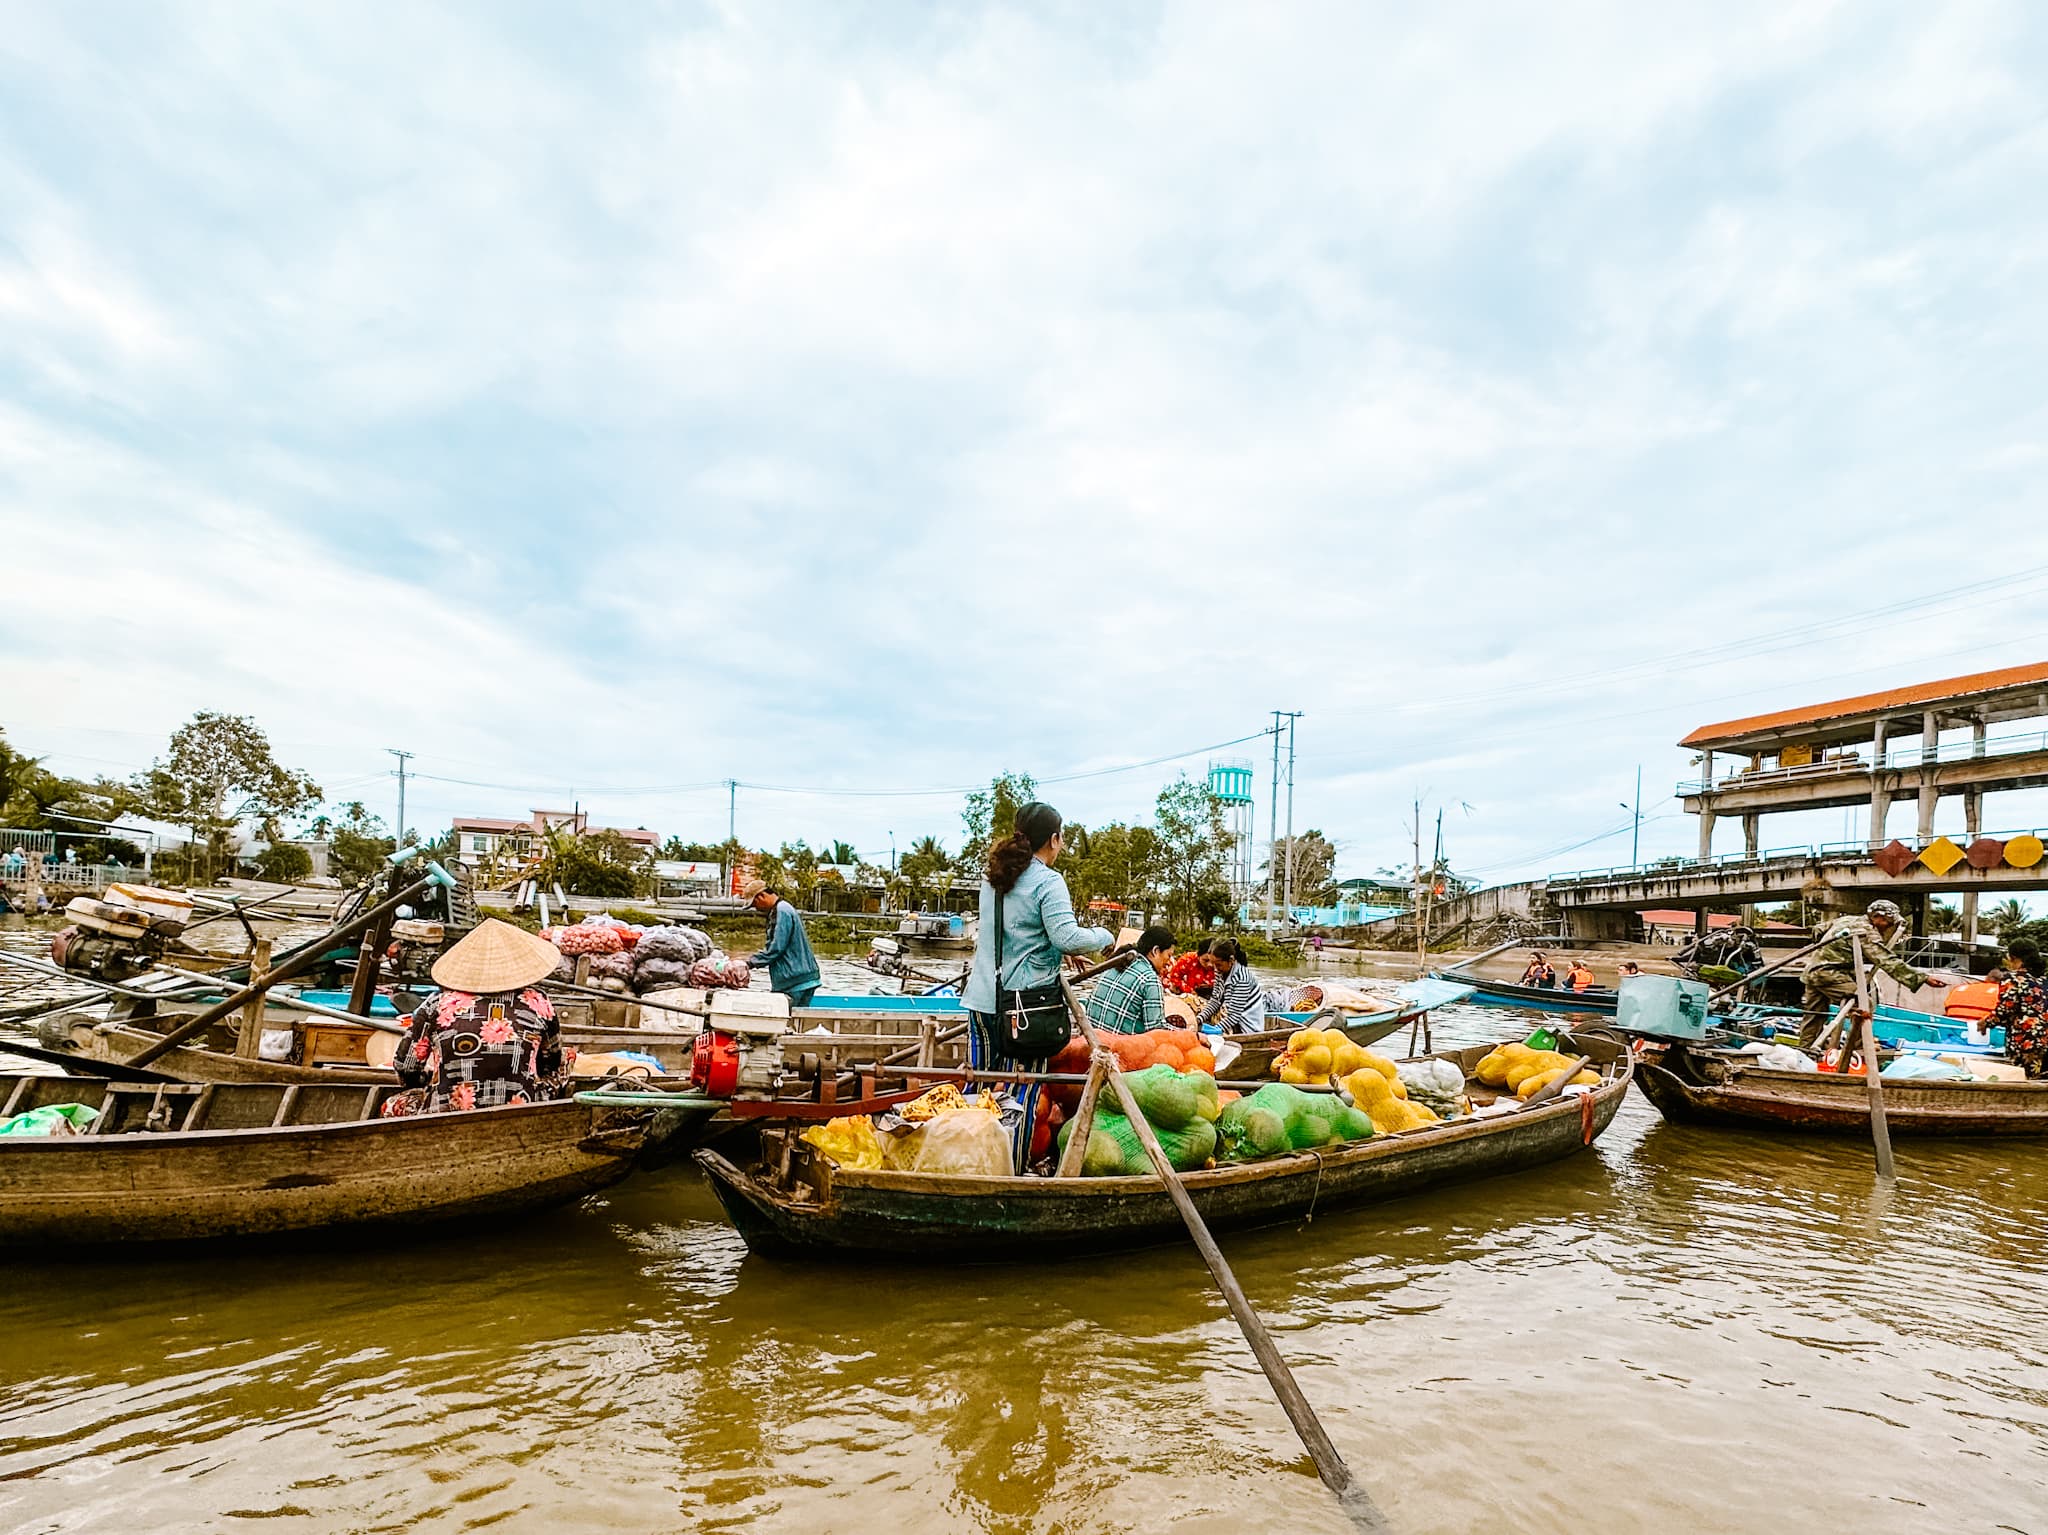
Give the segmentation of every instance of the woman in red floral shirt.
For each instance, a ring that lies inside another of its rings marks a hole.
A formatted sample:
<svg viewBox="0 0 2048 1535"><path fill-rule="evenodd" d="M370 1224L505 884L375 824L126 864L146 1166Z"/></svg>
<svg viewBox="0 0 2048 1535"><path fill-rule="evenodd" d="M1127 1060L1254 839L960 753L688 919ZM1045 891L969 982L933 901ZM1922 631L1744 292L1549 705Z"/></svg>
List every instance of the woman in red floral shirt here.
<svg viewBox="0 0 2048 1535"><path fill-rule="evenodd" d="M2048 983L2042 979L2043 961L2039 948L2028 938L2018 937L2009 941L1996 1007L1986 1022L1989 1027L2003 1027L2006 1032L2005 1050L2008 1059L2022 1066L2030 1078L2048 1077Z"/></svg>
<svg viewBox="0 0 2048 1535"><path fill-rule="evenodd" d="M503 922L488 920L450 949L432 968L433 978L444 990L417 1009L397 1048L394 1069L408 1090L389 1099L382 1110L387 1116L496 1107L543 1100L557 1095L568 1065L551 1002L534 985L552 971L559 957L553 946Z"/></svg>

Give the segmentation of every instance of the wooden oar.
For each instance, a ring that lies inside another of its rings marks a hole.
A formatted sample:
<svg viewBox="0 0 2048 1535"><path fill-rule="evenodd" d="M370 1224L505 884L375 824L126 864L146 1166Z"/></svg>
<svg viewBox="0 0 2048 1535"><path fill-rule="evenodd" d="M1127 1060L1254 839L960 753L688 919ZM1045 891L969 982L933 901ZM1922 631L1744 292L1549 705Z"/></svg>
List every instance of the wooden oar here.
<svg viewBox="0 0 2048 1535"><path fill-rule="evenodd" d="M1365 1487L1354 1478L1299 1387L1261 1318L1251 1305L1131 1093L1113 1053L1105 1046L1067 978L1060 983L1075 1024L1090 1042L1098 1065L1153 1167L1165 1187L1253 1353L1322 1478L1359 1531L1382 1532L1387 1526ZM1070 1145L1086 1135L1090 1127L1077 1122Z"/></svg>
<svg viewBox="0 0 2048 1535"><path fill-rule="evenodd" d="M1857 995L1873 1143L1878 1176L1888 1181L1895 1181L1896 1175L1885 1112L1880 1066L1874 1033L1872 1000L1867 969L1859 937L1851 936Z"/></svg>

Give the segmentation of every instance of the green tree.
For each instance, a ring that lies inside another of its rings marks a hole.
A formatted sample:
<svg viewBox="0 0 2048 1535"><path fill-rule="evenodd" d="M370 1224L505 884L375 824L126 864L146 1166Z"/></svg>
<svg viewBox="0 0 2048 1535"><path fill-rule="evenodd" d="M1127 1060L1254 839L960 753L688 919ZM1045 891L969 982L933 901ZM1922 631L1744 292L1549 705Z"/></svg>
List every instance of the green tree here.
<svg viewBox="0 0 2048 1535"><path fill-rule="evenodd" d="M1203 784L1182 775L1159 792L1155 816L1160 875L1170 918L1178 928L1205 922L1202 911L1230 910L1229 890L1224 879L1225 861L1230 842L1221 800Z"/></svg>
<svg viewBox="0 0 2048 1535"><path fill-rule="evenodd" d="M921 905L943 893L952 877L954 862L937 838L927 835L916 840L898 861L898 878L910 893L910 904Z"/></svg>
<svg viewBox="0 0 2048 1535"><path fill-rule="evenodd" d="M370 878L382 869L384 861L396 848L395 840L388 835L382 819L368 812L362 801L350 801L341 807L341 819L337 821L324 816L316 818L315 824L324 823L330 845L329 868L331 875L345 885L354 885Z"/></svg>
<svg viewBox="0 0 2048 1535"><path fill-rule="evenodd" d="M1067 847L1060 864L1078 910L1094 899L1106 899L1128 907L1151 907L1159 885L1161 859L1158 833L1152 828L1114 822L1092 829L1076 824L1068 827Z"/></svg>
<svg viewBox="0 0 2048 1535"><path fill-rule="evenodd" d="M1333 845L1321 831L1312 829L1291 838L1293 852L1292 887L1294 904L1316 906L1332 905L1335 901L1334 873L1336 852ZM1287 888L1287 861L1290 839L1281 837L1268 863L1268 872L1277 894Z"/></svg>
<svg viewBox="0 0 2048 1535"><path fill-rule="evenodd" d="M1961 917L1959 908L1950 902L1930 901L1926 913L1926 932L1931 933L1948 933L1961 931Z"/></svg>
<svg viewBox="0 0 2048 1535"><path fill-rule="evenodd" d="M267 841L280 840L282 819L318 803L322 792L310 776L279 765L264 733L250 718L200 711L172 735L166 754L132 784L141 807L154 817L187 827L209 873L217 860L225 856L233 829L244 820L255 819Z"/></svg>
<svg viewBox="0 0 2048 1535"><path fill-rule="evenodd" d="M790 884L774 886L780 893L798 895L800 906L807 909L814 908L819 878L819 856L800 838L795 844L783 843L779 852L779 860L786 872L785 877Z"/></svg>
<svg viewBox="0 0 2048 1535"><path fill-rule="evenodd" d="M28 756L13 748L0 731L0 826L65 832L65 846L77 849L78 856L96 864L110 857L125 866L142 862L142 852L131 840L112 834L82 835L91 824L111 822L135 806L134 796L126 785L102 778L89 782L60 775L44 766L43 759Z"/></svg>
<svg viewBox="0 0 2048 1535"><path fill-rule="evenodd" d="M642 849L614 829L602 829L579 836L565 827L550 827L545 834L545 850L537 876L544 889L558 884L565 893L606 900L623 899L652 891L653 872Z"/></svg>
<svg viewBox="0 0 2048 1535"><path fill-rule="evenodd" d="M821 862L840 865L856 865L860 862L859 855L853 845L842 840L836 840L820 853Z"/></svg>
<svg viewBox="0 0 2048 1535"><path fill-rule="evenodd" d="M968 794L962 817L966 836L957 863L961 869L978 870L984 866L991 846L1014 833L1016 812L1036 797L1036 783L1030 775L1005 773L993 778L988 788Z"/></svg>
<svg viewBox="0 0 2048 1535"><path fill-rule="evenodd" d="M2028 916L2024 903L2015 898L2008 897L1985 910L1980 917L1980 926L1989 931L2003 935L2027 922Z"/></svg>
<svg viewBox="0 0 2048 1535"><path fill-rule="evenodd" d="M270 845L254 860L252 866L258 878L283 883L294 883L308 877L312 870L312 858L306 850L290 842L278 842Z"/></svg>

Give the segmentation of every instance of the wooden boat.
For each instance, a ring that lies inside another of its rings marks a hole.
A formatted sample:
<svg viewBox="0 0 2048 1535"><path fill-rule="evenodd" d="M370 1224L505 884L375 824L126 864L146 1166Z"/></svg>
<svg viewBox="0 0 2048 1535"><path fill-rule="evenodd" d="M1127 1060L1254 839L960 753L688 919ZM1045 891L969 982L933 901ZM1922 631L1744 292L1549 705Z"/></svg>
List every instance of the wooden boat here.
<svg viewBox="0 0 2048 1535"><path fill-rule="evenodd" d="M151 1069L179 1080L202 1082L388 1083L389 1036L285 1007L268 1010L265 1027L294 1029L299 1061L274 1061L240 1054L240 1019L227 1018L153 1062ZM834 997L832 1007L798 1010L785 1046L791 1068L812 1071L878 1059L900 1050L918 1050L929 1035L932 1044L921 1064L948 1065L965 1061L964 1038L945 1038L947 1019L965 1023L965 1013L905 1008L859 1009L860 997ZM39 1047L22 1052L63 1066L67 1056L119 1066L152 1046L185 1015L171 1012L145 1018L101 1017L90 1011L74 1010L47 1018L38 1032ZM697 1030L649 1025L615 1027L595 1023L587 1006L559 1004L563 1042L585 1055L629 1052L654 1059L659 1074L686 1073ZM878 1003L913 999L877 998Z"/></svg>
<svg viewBox="0 0 2048 1535"><path fill-rule="evenodd" d="M1871 1133L1868 1088L1863 1076L1764 1069L1728 1052L1677 1046L1650 1046L1637 1062L1637 1079L1645 1095L1669 1121L1680 1123L1824 1133L1850 1133L1867 1138ZM1884 1078L1883 1090L1886 1124L1892 1136L2048 1136L2048 1082L1944 1082Z"/></svg>
<svg viewBox="0 0 2048 1535"><path fill-rule="evenodd" d="M1483 1005L1509 1006L1548 1011L1614 1016L1618 1005L1618 993L1612 989L1592 988L1582 992L1574 992L1567 989L1543 988L1493 980L1453 968L1431 972L1431 979L1472 987L1471 1001Z"/></svg>
<svg viewBox="0 0 2048 1535"><path fill-rule="evenodd" d="M861 1255L967 1261L1058 1256L1138 1247L1179 1239L1185 1230L1165 1187L1155 1177L1069 1178L950 1176L838 1168L790 1130L764 1131L760 1162L747 1170L711 1149L695 1153L728 1216L752 1250L795 1256ZM1591 1143L1611 1122L1631 1080L1631 1058L1620 1042L1594 1035L1577 1043L1603 1074L1599 1087L1532 1108L1485 1113L1343 1147L1184 1174L1183 1185L1212 1228L1241 1228L1289 1221L1332 1208L1397 1198L1452 1182L1523 1170L1566 1157ZM1490 1046L1443 1054L1470 1072ZM1474 1106L1495 1102L1494 1091L1472 1082Z"/></svg>
<svg viewBox="0 0 2048 1535"><path fill-rule="evenodd" d="M100 1112L89 1130L77 1135L0 1138L0 1252L411 1228L444 1221L527 1211L580 1198L625 1177L640 1151L650 1115L567 1100L457 1113L382 1119L379 1110L396 1085L176 1084L137 1085L43 1075L0 1075L0 1118L57 1103L81 1103Z"/></svg>

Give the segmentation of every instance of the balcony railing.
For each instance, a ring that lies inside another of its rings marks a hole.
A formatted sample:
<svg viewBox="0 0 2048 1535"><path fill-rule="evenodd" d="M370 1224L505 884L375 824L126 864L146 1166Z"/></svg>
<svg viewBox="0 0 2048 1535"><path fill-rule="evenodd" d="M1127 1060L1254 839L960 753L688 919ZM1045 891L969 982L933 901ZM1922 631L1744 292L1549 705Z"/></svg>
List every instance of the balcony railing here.
<svg viewBox="0 0 2048 1535"><path fill-rule="evenodd" d="M1681 796L1767 785L1853 776L1867 776L1881 767L1884 771L1906 770L1927 764L1986 759L2048 751L2048 731L2001 737L1982 742L1970 741L1953 742L1940 746L1931 756L1918 746L1888 749L1878 766L1859 757L1838 757L1799 766L1739 772L1717 780L1680 781L1674 791Z"/></svg>

